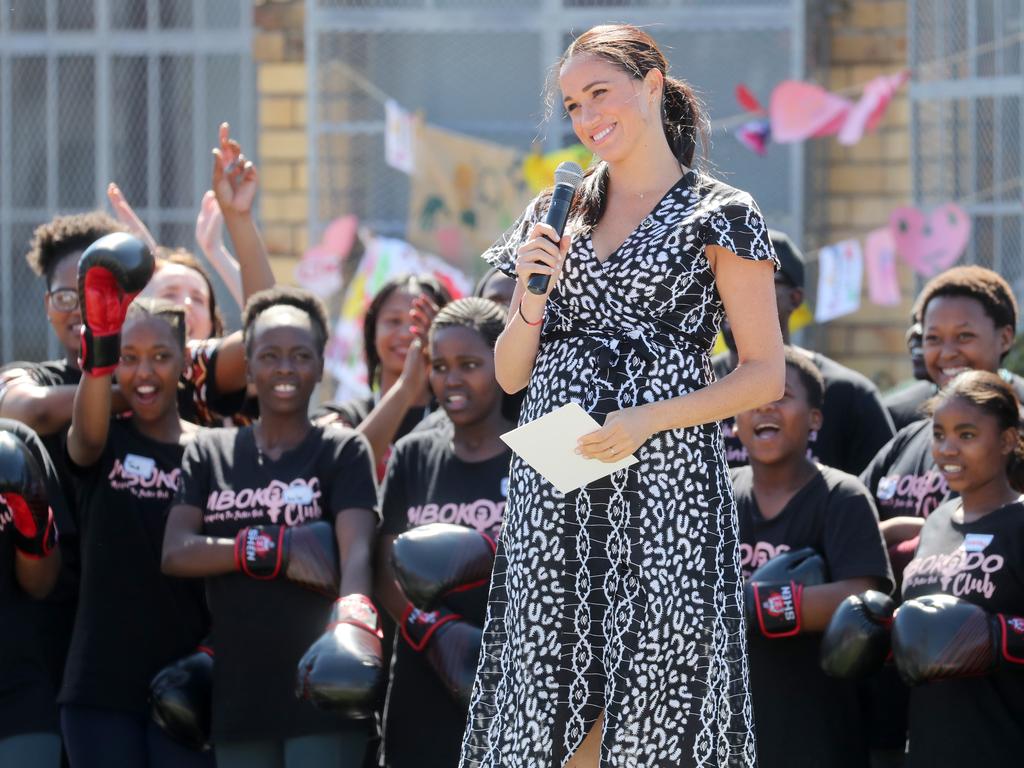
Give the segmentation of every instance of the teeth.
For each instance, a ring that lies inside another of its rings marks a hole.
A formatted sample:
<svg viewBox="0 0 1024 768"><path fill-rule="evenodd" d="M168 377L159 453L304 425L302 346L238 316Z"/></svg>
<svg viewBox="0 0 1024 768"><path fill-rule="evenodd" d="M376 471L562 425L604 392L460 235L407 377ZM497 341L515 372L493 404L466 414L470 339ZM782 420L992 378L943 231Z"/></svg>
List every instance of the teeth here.
<svg viewBox="0 0 1024 768"><path fill-rule="evenodd" d="M136 388L136 392L141 395L146 395L154 393L156 391L156 387L152 385L143 385Z"/></svg>
<svg viewBox="0 0 1024 768"><path fill-rule="evenodd" d="M448 395L447 402L455 404L461 403L466 401L466 396L458 394Z"/></svg>
<svg viewBox="0 0 1024 768"><path fill-rule="evenodd" d="M942 369L943 374L949 377L953 377L971 369L965 366L961 366L959 367Z"/></svg>
<svg viewBox="0 0 1024 768"><path fill-rule="evenodd" d="M777 425L765 424L767 425L760 425L754 429L755 434L760 434L767 431L776 432L780 429Z"/></svg>
<svg viewBox="0 0 1024 768"><path fill-rule="evenodd" d="M592 140L596 141L600 141L612 131L614 124L596 134L592 135Z"/></svg>
<svg viewBox="0 0 1024 768"><path fill-rule="evenodd" d="M296 386L293 384L282 383L274 386L274 392L289 393L296 391Z"/></svg>
<svg viewBox="0 0 1024 768"><path fill-rule="evenodd" d="M942 470L947 473L954 473L962 471L963 467L959 465L942 465Z"/></svg>

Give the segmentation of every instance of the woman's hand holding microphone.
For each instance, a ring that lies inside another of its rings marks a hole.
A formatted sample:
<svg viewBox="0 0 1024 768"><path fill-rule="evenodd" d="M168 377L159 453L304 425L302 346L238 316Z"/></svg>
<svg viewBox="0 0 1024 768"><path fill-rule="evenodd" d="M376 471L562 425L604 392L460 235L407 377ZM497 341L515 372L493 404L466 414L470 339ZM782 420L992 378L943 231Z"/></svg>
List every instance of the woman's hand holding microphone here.
<svg viewBox="0 0 1024 768"><path fill-rule="evenodd" d="M539 326L543 319L544 309L548 297L557 283L571 240L570 235L563 236L559 242L555 229L547 223L536 222L530 232L530 239L518 249L518 258L515 265L516 276L524 291L518 309L521 320L532 326ZM549 279L546 291L541 294L536 294L527 289L530 277L535 274L547 275Z"/></svg>

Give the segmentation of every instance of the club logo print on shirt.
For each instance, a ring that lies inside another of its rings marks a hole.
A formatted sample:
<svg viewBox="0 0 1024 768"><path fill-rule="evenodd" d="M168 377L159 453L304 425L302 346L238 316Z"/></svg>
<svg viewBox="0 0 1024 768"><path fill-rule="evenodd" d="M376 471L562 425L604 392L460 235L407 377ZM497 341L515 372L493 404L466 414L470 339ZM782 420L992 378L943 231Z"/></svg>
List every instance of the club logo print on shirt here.
<svg viewBox="0 0 1024 768"><path fill-rule="evenodd" d="M893 474L884 476L878 480L876 495L880 503L884 503L887 517L904 514L912 516L927 517L949 494L948 484L938 468L931 468L922 475L914 474Z"/></svg>
<svg viewBox="0 0 1024 768"><path fill-rule="evenodd" d="M740 542L741 566L743 577L748 578L752 572L777 556L791 549L788 544L780 544L776 545L769 542L759 541L753 544Z"/></svg>
<svg viewBox="0 0 1024 768"><path fill-rule="evenodd" d="M319 502L321 495L319 479L315 477L300 478L287 483L275 479L263 488L250 488L215 490L209 495L203 516L204 524L223 522L242 521L248 525L264 523L294 526L322 518L323 514Z"/></svg>
<svg viewBox="0 0 1024 768"><path fill-rule="evenodd" d="M904 572L904 591L909 592L924 587L937 585L940 592L967 599L970 595L980 595L990 600L996 592L996 585L991 576L1004 568L1004 556L995 553L986 555L981 551L968 551L962 543L957 549L949 553L930 555L912 560Z"/></svg>
<svg viewBox="0 0 1024 768"><path fill-rule="evenodd" d="M157 466L154 459L127 452L124 457L115 459L108 476L110 488L114 490L128 490L135 498L169 500L174 496L178 486L181 470L179 466L170 471L164 471Z"/></svg>
<svg viewBox="0 0 1024 768"><path fill-rule="evenodd" d="M498 502L482 498L471 502L435 504L430 503L409 507L407 511L408 524L410 528L431 523L446 523L460 525L472 528L481 533L488 533L501 525L506 504L505 500Z"/></svg>

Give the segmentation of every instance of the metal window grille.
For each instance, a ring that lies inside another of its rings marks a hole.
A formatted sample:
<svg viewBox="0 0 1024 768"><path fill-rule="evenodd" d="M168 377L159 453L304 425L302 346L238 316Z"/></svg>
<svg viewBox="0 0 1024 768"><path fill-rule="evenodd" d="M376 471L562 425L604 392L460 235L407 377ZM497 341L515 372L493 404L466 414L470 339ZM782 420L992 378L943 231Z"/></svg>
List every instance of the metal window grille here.
<svg viewBox="0 0 1024 768"><path fill-rule="evenodd" d="M380 234L403 235L408 205L408 178L384 163L384 108L356 79L364 79L407 109L422 111L428 123L525 150L537 139L549 150L575 141L568 123L559 116L544 125L542 92L547 74L573 36L596 24L619 20L645 25L666 51L674 73L690 82L701 94L713 118L731 117L741 111L734 99L734 87L742 81L765 99L779 80L804 76L805 2L798 0L401 0L306 0L306 52L309 86L310 233L315 241L333 218L351 212ZM716 174L728 183L752 192L772 226L800 235L803 222L803 148L774 146L766 159L758 158L727 132L713 130L710 157Z"/></svg>
<svg viewBox="0 0 1024 768"><path fill-rule="evenodd" d="M925 207L951 200L959 201L972 218L973 229L965 261L989 267L1003 275L1012 285L1019 301L1024 297L1024 191L1021 180L1024 145L1024 11L1020 0L911 0L909 7L910 61L916 77L910 92L914 202Z"/></svg>
<svg viewBox="0 0 1024 768"><path fill-rule="evenodd" d="M26 267L24 257L33 229L56 214L106 207L106 183L115 181L161 243L194 247L194 221L202 193L209 185L210 153L220 121L229 120L246 147L255 148L254 76L251 55L251 0L8 0L0 17L0 360L39 359L58 353L42 312L43 285Z"/></svg>

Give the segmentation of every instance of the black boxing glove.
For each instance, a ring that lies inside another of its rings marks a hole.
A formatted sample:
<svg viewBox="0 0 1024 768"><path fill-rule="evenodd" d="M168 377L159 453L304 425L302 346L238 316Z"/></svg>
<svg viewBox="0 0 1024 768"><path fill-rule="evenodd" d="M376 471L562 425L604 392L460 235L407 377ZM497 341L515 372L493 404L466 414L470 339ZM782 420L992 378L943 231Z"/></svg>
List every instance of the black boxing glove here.
<svg viewBox="0 0 1024 768"><path fill-rule="evenodd" d="M989 613L974 604L949 595L939 594L911 599L900 606L892 624L892 645L893 657L901 677L910 686L933 680L986 675L1000 669L1011 668L1024 672L1024 617Z"/></svg>
<svg viewBox="0 0 1024 768"><path fill-rule="evenodd" d="M748 630L756 627L765 638L774 639L793 636L801 632L801 608L803 587L822 585L825 580L825 565L823 559L810 547L800 549L783 552L754 571L745 587L745 607Z"/></svg>
<svg viewBox="0 0 1024 768"><path fill-rule="evenodd" d="M464 621L462 617L443 607L432 611L421 610L410 603L406 609L400 628L403 639L415 651L424 655L446 689L461 706L468 707L482 642L482 629Z"/></svg>
<svg viewBox="0 0 1024 768"><path fill-rule="evenodd" d="M454 590L466 590L489 584L494 561L495 544L492 538L473 529L453 524L433 523L414 528L398 536L394 542L391 555L391 563L397 580L404 594L414 606L426 610L436 607L443 596Z"/></svg>
<svg viewBox="0 0 1024 768"><path fill-rule="evenodd" d="M321 708L334 710L351 719L363 719L373 717L380 690L384 680L381 638L377 611L370 599L363 595L352 594L337 600L333 607L330 621L323 635L315 641L299 662L297 670L296 696L309 701Z"/></svg>
<svg viewBox="0 0 1024 768"><path fill-rule="evenodd" d="M154 721L172 740L197 751L210 750L211 706L213 666L213 650L207 646L200 646L196 652L162 669L153 679L150 685L151 716Z"/></svg>
<svg viewBox="0 0 1024 768"><path fill-rule="evenodd" d="M84 251L78 263L78 291L82 318L81 345L79 363L84 374L99 376L110 374L116 367L120 356L120 335L129 304L145 287L154 272L154 259L146 245L134 237L125 233L112 233L97 240Z"/></svg>
<svg viewBox="0 0 1024 768"><path fill-rule="evenodd" d="M12 534L15 546L23 555L35 559L46 557L57 543L57 532L48 499L43 473L31 451L25 443L11 432L0 432L0 495L12 514L13 529Z"/></svg>
<svg viewBox="0 0 1024 768"><path fill-rule="evenodd" d="M820 666L826 674L841 679L858 679L866 677L881 668L890 653L890 630L896 605L890 597L878 591L869 590L861 594L848 596L837 607L823 636L820 647Z"/></svg>
<svg viewBox="0 0 1024 768"><path fill-rule="evenodd" d="M317 521L298 526L269 525L245 527L235 537L235 567L252 578L266 580L284 578L329 596L337 596L340 578L336 543L333 528L326 521Z"/></svg>

